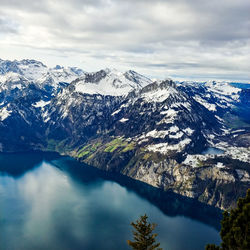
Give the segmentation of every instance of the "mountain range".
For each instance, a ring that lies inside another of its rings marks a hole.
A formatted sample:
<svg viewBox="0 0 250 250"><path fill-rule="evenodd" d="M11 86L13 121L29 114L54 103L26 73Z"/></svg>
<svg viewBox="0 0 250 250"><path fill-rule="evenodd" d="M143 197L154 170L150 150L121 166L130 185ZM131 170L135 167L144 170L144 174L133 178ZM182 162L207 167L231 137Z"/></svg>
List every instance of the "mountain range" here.
<svg viewBox="0 0 250 250"><path fill-rule="evenodd" d="M245 195L246 191L250 186L250 84L209 81L205 82L175 81L170 79L154 81L132 70L121 72L114 69L105 69L90 73L75 67L67 67L58 66L51 68L35 60L8 61L0 59L0 152L14 152L40 150L45 151L55 151L64 155L69 155L89 165L108 171L122 174L164 190L170 190L222 209L234 207L238 198Z"/></svg>

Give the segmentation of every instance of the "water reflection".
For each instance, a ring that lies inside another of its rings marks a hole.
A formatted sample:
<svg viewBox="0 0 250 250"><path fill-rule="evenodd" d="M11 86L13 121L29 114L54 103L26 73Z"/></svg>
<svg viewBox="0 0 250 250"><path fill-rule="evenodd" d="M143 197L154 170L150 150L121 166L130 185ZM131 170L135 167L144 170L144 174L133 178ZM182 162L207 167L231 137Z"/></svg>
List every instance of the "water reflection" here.
<svg viewBox="0 0 250 250"><path fill-rule="evenodd" d="M167 215L170 216L184 215L213 226L215 229L220 230L220 221L222 218L221 210L204 204L192 199L170 192L165 192L151 186L147 184L118 174L108 173L95 168L90 167L84 164L78 162L70 158L62 158L52 162L54 165L63 170L68 172L74 180L74 184L77 179L79 183L84 183L87 185L102 185L103 181L101 180L109 180L114 181L118 183L129 191L133 191L134 192L141 197L148 200L151 203L155 205L163 212Z"/></svg>
<svg viewBox="0 0 250 250"><path fill-rule="evenodd" d="M199 221L199 216L189 216L193 211L186 212L195 205L179 198L167 196L162 200L163 194L159 194L147 185L117 176L110 177L107 173L82 165L67 158L55 158L38 163L20 177L4 174L0 175L0 249L20 249L127 249L126 240L131 238L131 230L129 223L140 215L146 212L151 220L159 224L158 229L159 239L164 249L203 249L206 242L213 242L218 243L219 239L218 232L214 228ZM206 211L199 207L194 211ZM23 166L17 163L21 169Z"/></svg>
<svg viewBox="0 0 250 250"><path fill-rule="evenodd" d="M19 177L21 176L28 171L31 170L38 165L41 161L45 160L49 161L54 160L60 158L59 154L55 153L52 153L35 152L31 153L5 153L7 154L0 153L0 172L2 172L2 174L7 174L12 176Z"/></svg>

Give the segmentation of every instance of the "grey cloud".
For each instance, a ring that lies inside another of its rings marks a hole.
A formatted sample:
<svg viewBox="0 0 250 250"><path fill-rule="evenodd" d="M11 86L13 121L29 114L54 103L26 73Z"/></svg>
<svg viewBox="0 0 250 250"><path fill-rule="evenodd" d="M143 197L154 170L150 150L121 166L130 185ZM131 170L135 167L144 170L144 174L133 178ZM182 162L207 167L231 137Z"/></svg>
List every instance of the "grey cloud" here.
<svg viewBox="0 0 250 250"><path fill-rule="evenodd" d="M234 75L238 77L238 73L246 72L245 75L249 75L246 69L250 67L249 55L250 51L250 0L212 0L208 1L192 0L135 0L95 0L73 0L69 1L63 0L43 0L39 1L23 0L0 0L2 16L6 16L21 27L17 28L8 24L0 18L0 32L16 32L15 46L22 46L55 51L55 53L78 57L82 55L84 62L92 58L97 63L103 64L102 60L111 60L114 65L116 61L123 64L116 66L136 68L144 70L151 70L158 74L163 74L166 69L173 74L177 75L182 70L189 70L190 74L197 74L196 70L205 75L220 74L223 69L230 76Z"/></svg>
<svg viewBox="0 0 250 250"><path fill-rule="evenodd" d="M3 33L16 33L18 32L18 28L17 24L16 24L10 20L9 20L6 18L0 16L0 34Z"/></svg>

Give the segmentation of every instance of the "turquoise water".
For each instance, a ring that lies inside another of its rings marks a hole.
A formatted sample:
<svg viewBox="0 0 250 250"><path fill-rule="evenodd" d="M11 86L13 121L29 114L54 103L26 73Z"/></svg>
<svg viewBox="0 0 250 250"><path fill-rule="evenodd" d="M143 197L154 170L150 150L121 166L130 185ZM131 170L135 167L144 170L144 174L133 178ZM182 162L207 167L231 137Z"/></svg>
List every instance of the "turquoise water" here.
<svg viewBox="0 0 250 250"><path fill-rule="evenodd" d="M149 220L158 224L157 231L159 240L163 249L172 250L203 249L207 243L219 243L219 228L220 212L216 210L180 196L163 193L145 184L117 175L111 175L93 168L86 166L66 157L59 157L53 154L46 154L35 153L31 154L0 154L0 249L21 250L48 250L103 249L116 250L130 249L126 243L126 239L132 239L132 229L129 224L143 214L147 213Z"/></svg>
<svg viewBox="0 0 250 250"><path fill-rule="evenodd" d="M222 154L225 152L222 150L217 148L211 147L210 147L206 149L201 153L204 155L208 154L212 154L217 155Z"/></svg>

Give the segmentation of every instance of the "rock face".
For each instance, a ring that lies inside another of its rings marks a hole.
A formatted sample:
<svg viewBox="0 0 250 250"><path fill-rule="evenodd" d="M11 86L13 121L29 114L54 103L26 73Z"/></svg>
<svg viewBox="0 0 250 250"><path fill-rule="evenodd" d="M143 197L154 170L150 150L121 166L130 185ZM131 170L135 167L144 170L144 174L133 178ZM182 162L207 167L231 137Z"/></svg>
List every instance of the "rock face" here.
<svg viewBox="0 0 250 250"><path fill-rule="evenodd" d="M240 83L236 86L225 82L208 82L204 83L163 81L153 82L149 79L133 71L122 73L115 70L107 69L92 73L88 73L76 68L64 68L60 66L50 69L43 64L33 60L25 60L12 62L0 60L0 151L5 152L37 150L54 151L72 156L88 164L107 171L120 173L144 182L161 189L175 192L224 209L235 206L238 197L243 196L250 185L250 123L249 119L250 107L249 89L241 89ZM202 153L207 149L208 154Z"/></svg>

